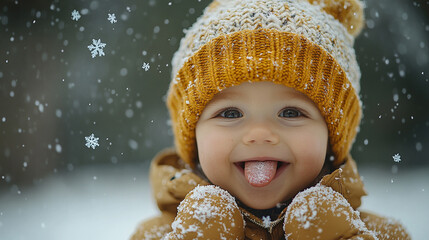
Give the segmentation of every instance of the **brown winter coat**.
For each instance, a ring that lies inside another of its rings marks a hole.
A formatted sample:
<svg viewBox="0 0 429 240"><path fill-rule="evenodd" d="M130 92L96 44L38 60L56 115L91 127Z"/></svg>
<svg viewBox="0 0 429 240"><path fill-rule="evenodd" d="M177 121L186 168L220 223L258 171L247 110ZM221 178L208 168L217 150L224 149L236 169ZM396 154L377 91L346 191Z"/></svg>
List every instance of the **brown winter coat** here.
<svg viewBox="0 0 429 240"><path fill-rule="evenodd" d="M150 171L150 178L154 195L161 214L140 224L130 240L155 239L160 239L172 231L172 224L177 214L177 208L191 190L200 185L208 185L210 184L187 169L173 150L166 150L157 155L152 163ZM360 219L368 230L364 231L354 227L353 221L345 218L340 220L336 219L324 225L325 232L313 225L307 228L303 234L301 230L299 239L397 239L410 239L404 228L397 222L369 213L360 211ZM330 174L323 177L320 184L331 188L343 196L355 211L361 204L361 197L366 195L354 161L349 157L344 165ZM236 239L285 239L285 229L290 233L299 227L299 223L291 216L286 216L285 228L283 227L288 208L299 208L296 204L292 203L289 207L283 210L278 219L266 226L262 220L244 209L239 208L245 222L244 235ZM343 229L341 234L333 238L331 233L339 229ZM182 239L173 234L167 239ZM333 216L327 215L322 219L329 219ZM359 214L355 214L357 219Z"/></svg>

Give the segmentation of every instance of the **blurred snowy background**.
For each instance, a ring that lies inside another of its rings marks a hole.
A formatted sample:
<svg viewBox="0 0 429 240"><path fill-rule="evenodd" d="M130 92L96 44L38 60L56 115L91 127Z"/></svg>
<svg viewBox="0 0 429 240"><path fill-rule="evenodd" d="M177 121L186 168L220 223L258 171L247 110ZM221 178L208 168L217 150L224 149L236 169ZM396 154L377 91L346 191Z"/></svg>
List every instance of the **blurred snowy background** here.
<svg viewBox="0 0 429 240"><path fill-rule="evenodd" d="M103 0L40 0L36 1L2 0L0 4L0 239L127 239L139 221L157 213L151 197L147 174L150 159L160 150L173 144L164 97L170 80L171 56L177 48L184 29L191 25L210 1L206 0L127 0L123 1ZM408 228L414 239L427 239L425 232L429 218L429 0L366 0L366 27L357 40L355 46L362 72L361 95L364 106L364 118L352 152L359 166L369 194L364 200L363 208L400 219ZM86 147L86 138L92 135L99 140L95 149ZM98 44L102 51L94 52L94 59L89 48ZM402 161L394 161L395 154Z"/></svg>

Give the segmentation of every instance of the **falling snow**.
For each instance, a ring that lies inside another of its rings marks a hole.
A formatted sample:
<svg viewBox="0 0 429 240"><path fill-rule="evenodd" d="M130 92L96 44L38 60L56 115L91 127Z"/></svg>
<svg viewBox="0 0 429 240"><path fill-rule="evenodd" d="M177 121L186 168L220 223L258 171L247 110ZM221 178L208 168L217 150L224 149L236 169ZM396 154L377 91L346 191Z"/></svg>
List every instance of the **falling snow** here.
<svg viewBox="0 0 429 240"><path fill-rule="evenodd" d="M105 43L101 43L101 39L95 40L94 38L92 41L92 44L88 46L88 48L91 52L92 56L92 58L94 58L98 55L99 56L104 56L105 54L103 50L103 49L106 45Z"/></svg>
<svg viewBox="0 0 429 240"><path fill-rule="evenodd" d="M423 147L421 142L417 142L416 145L416 150L420 152L420 150L421 152Z"/></svg>
<svg viewBox="0 0 429 240"><path fill-rule="evenodd" d="M270 227L271 223L271 219L270 216L263 216L262 218L264 227L266 228Z"/></svg>
<svg viewBox="0 0 429 240"><path fill-rule="evenodd" d="M147 71L151 68L150 67L149 63L144 62L142 66L142 68L146 71Z"/></svg>
<svg viewBox="0 0 429 240"><path fill-rule="evenodd" d="M77 10L73 10L72 14L71 12L72 18L72 20L77 21L81 18L81 16Z"/></svg>
<svg viewBox="0 0 429 240"><path fill-rule="evenodd" d="M401 162L401 157L399 153L398 153L393 156L392 157L394 161L394 162L398 163Z"/></svg>
<svg viewBox="0 0 429 240"><path fill-rule="evenodd" d="M94 135L94 134L89 135L91 136L85 137L86 143L86 147L95 149L95 148L100 145L99 144L98 142L99 138L96 138Z"/></svg>
<svg viewBox="0 0 429 240"><path fill-rule="evenodd" d="M111 24L118 22L117 21L116 17L114 13L112 14L109 13L108 16L108 22L109 20Z"/></svg>

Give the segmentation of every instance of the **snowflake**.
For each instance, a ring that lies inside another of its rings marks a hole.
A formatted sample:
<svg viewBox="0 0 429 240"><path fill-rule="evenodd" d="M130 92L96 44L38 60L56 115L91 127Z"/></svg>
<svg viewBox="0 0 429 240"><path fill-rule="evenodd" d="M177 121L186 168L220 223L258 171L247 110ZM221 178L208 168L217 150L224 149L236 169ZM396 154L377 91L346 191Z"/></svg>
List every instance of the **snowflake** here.
<svg viewBox="0 0 429 240"><path fill-rule="evenodd" d="M267 228L269 228L271 224L271 220L270 216L263 216L262 218L264 227Z"/></svg>
<svg viewBox="0 0 429 240"><path fill-rule="evenodd" d="M394 161L394 162L398 163L401 162L401 157L399 153L398 153L393 156L392 157Z"/></svg>
<svg viewBox="0 0 429 240"><path fill-rule="evenodd" d="M77 10L74 10L72 13L72 20L78 21L81 17L81 16Z"/></svg>
<svg viewBox="0 0 429 240"><path fill-rule="evenodd" d="M107 18L110 22L112 24L117 22L117 21L116 17L114 13L112 14L109 13L108 16L108 18Z"/></svg>
<svg viewBox="0 0 429 240"><path fill-rule="evenodd" d="M89 135L91 136L85 137L86 143L86 147L91 148L91 146L94 150L97 146L99 146L98 140L100 139L95 137L94 138L94 134Z"/></svg>
<svg viewBox="0 0 429 240"><path fill-rule="evenodd" d="M95 58L97 55L98 53L98 56L104 56L105 54L103 50L103 49L106 45L105 43L101 43L101 40L99 39L97 40L93 39L92 42L92 44L88 46L88 48L91 52L92 56L92 58Z"/></svg>
<svg viewBox="0 0 429 240"><path fill-rule="evenodd" d="M144 62L142 66L142 68L146 71L147 71L151 68L150 67L149 63Z"/></svg>

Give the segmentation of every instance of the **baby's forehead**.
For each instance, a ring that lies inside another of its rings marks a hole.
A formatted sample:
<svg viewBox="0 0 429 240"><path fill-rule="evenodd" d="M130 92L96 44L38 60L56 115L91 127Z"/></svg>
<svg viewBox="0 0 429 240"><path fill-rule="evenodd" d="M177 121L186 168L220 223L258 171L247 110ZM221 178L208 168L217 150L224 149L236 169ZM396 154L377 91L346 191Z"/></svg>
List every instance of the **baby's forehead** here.
<svg viewBox="0 0 429 240"><path fill-rule="evenodd" d="M239 85L230 87L224 89L218 93L213 97L212 101L231 100L243 100L247 98L250 98L255 95L269 95L271 99L288 100L300 100L313 103L313 102L309 97L293 88L283 85L270 82L246 82Z"/></svg>

